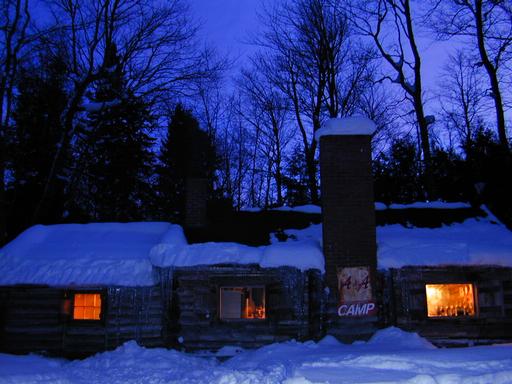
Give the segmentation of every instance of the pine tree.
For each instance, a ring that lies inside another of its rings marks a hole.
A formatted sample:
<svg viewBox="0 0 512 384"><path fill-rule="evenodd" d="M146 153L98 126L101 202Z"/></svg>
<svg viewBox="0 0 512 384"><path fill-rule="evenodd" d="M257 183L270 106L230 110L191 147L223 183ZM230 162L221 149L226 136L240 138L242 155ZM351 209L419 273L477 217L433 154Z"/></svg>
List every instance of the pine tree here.
<svg viewBox="0 0 512 384"><path fill-rule="evenodd" d="M72 196L76 196L70 204L73 216L79 215L90 220L107 221L122 221L143 219L148 217L148 206L151 200L151 187L150 183L153 159L151 148L153 140L149 135L154 125L154 120L148 106L142 98L136 96L128 89L114 43L106 51L101 80L95 83L89 102L84 105L87 116L80 126L78 138L75 144L76 158Z"/></svg>
<svg viewBox="0 0 512 384"><path fill-rule="evenodd" d="M394 202L399 203L410 203L423 200L420 164L420 159L416 144L409 137L405 137L394 141L386 154L381 154L374 162L373 166L375 197L377 201L388 203Z"/></svg>
<svg viewBox="0 0 512 384"><path fill-rule="evenodd" d="M60 57L50 56L43 54L41 58L29 68L24 68L21 73L16 86L18 91L15 101L13 118L14 123L10 130L7 154L9 169L9 175L8 194L10 202L10 216L9 220L11 232L16 233L30 225L35 206L42 192L57 147L62 134L62 127L60 121L60 116L66 104L65 78L65 66ZM53 191L50 201L46 206L40 217L43 223L52 223L60 219L62 212L62 199L64 186L62 180Z"/></svg>
<svg viewBox="0 0 512 384"><path fill-rule="evenodd" d="M285 201L287 205L292 206L307 204L310 200L309 189L308 190L307 180L306 165L304 160L304 156L300 147L296 146L290 156L289 156L283 182L286 189Z"/></svg>
<svg viewBox="0 0 512 384"><path fill-rule="evenodd" d="M201 130L198 122L189 110L178 104L171 115L166 137L162 141L159 158L159 164L157 168L157 187L159 214L161 219L182 223L184 219L185 195L185 184L187 177L196 177L208 179L209 199L214 198L215 171L218 159L214 145L207 133Z"/></svg>

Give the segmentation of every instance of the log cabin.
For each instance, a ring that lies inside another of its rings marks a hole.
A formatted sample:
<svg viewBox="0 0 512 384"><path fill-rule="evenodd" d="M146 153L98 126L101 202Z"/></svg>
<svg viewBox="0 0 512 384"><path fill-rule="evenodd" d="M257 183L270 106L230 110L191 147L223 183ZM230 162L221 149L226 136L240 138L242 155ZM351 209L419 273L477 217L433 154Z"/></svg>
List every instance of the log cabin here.
<svg viewBox="0 0 512 384"><path fill-rule="evenodd" d="M316 135L319 142L322 188L322 208L309 206L257 212L240 212L229 219L207 220L201 179L188 181L187 224L185 228L169 223L106 223L39 225L30 228L0 250L0 350L9 353L34 352L71 357L80 357L115 348L130 339L149 347L171 347L189 351L216 350L227 345L254 347L290 339L318 339L327 333L347 342L370 337L376 329L393 325L419 333L439 345L455 345L512 341L512 233L485 209L464 203L423 203L387 206L373 202L370 141L375 125L365 118L331 119Z"/></svg>

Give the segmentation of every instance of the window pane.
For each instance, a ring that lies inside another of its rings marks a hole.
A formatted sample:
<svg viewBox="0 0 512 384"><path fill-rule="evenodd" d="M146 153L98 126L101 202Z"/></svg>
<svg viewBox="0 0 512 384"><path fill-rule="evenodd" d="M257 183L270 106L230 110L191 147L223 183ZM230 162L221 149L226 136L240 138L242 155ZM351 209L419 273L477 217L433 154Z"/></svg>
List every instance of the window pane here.
<svg viewBox="0 0 512 384"><path fill-rule="evenodd" d="M249 294L246 300L245 314L244 318L253 319L264 319L265 315L264 288L249 288Z"/></svg>
<svg viewBox="0 0 512 384"><path fill-rule="evenodd" d="M74 309L74 313L73 318L76 319L83 319L84 317L84 308L82 307L75 307Z"/></svg>
<svg viewBox="0 0 512 384"><path fill-rule="evenodd" d="M224 287L220 289L220 319L265 319L265 289L262 287Z"/></svg>
<svg viewBox="0 0 512 384"><path fill-rule="evenodd" d="M85 302L84 306L89 307L94 307L94 299L95 295L93 294L86 294L85 297Z"/></svg>
<svg viewBox="0 0 512 384"><path fill-rule="evenodd" d="M74 302L73 319L78 320L100 320L101 310L101 295L98 293L84 294L86 293L76 293L74 296Z"/></svg>
<svg viewBox="0 0 512 384"><path fill-rule="evenodd" d="M235 290L227 288L221 288L221 318L228 319L240 319L242 311L242 290Z"/></svg>
<svg viewBox="0 0 512 384"><path fill-rule="evenodd" d="M75 294L75 300L74 302L75 306L83 306L85 305L84 300L84 295L82 294Z"/></svg>
<svg viewBox="0 0 512 384"><path fill-rule="evenodd" d="M427 307L428 317L445 317L468 316L474 316L475 314L474 292L472 284L426 284Z"/></svg>

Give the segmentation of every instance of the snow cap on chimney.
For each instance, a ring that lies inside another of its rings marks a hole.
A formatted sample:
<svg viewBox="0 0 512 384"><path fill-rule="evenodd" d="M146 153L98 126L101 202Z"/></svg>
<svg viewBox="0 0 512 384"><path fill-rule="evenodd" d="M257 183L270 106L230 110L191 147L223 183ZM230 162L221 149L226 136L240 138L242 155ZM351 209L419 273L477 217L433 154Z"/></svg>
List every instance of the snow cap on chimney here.
<svg viewBox="0 0 512 384"><path fill-rule="evenodd" d="M354 117L338 118L332 118L326 121L322 127L315 133L315 138L319 143L321 136L355 135L373 135L376 129L375 123L371 120L362 116L352 116Z"/></svg>

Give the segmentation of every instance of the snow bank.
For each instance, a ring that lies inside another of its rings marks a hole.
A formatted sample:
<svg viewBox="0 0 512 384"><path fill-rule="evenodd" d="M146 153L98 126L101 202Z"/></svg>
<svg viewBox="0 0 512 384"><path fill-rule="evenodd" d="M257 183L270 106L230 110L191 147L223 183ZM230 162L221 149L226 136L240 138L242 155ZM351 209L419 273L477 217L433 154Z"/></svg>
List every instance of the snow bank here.
<svg viewBox="0 0 512 384"><path fill-rule="evenodd" d="M418 333L404 331L396 327L389 327L374 334L368 342L368 345L384 349L394 348L399 350L418 349L433 349L437 348L428 341L417 334Z"/></svg>
<svg viewBox="0 0 512 384"><path fill-rule="evenodd" d="M365 117L359 116L353 116L355 117L337 118L329 119L315 134L315 138L318 142L322 136L352 135L373 135L376 129L375 123L371 120Z"/></svg>
<svg viewBox="0 0 512 384"><path fill-rule="evenodd" d="M317 343L310 341L302 343L291 341L266 346L256 350L243 350L239 348L231 348L237 355L223 362L213 358L202 358L181 352L159 348L149 349L138 346L134 341L128 342L114 351L101 353L84 360L69 361L32 356L13 356L0 354L0 382L33 384L54 383L79 384L100 383L121 384L149 383L228 384L242 383L249 384L302 383L390 383L411 384L438 383L442 384L457 383L502 384L512 382L512 345L446 349L437 349L416 334L405 332L397 328L389 328L377 332L369 342L360 342L350 345L341 343L329 336Z"/></svg>

